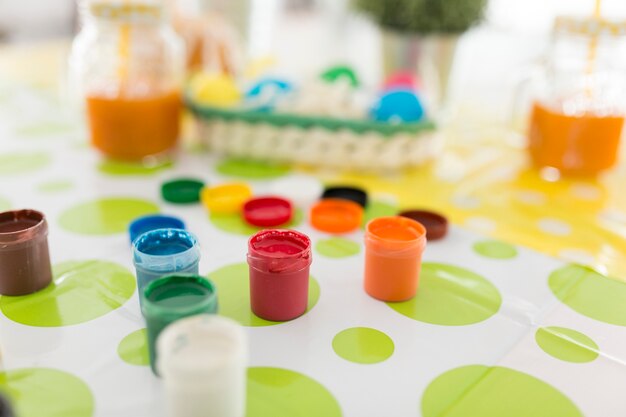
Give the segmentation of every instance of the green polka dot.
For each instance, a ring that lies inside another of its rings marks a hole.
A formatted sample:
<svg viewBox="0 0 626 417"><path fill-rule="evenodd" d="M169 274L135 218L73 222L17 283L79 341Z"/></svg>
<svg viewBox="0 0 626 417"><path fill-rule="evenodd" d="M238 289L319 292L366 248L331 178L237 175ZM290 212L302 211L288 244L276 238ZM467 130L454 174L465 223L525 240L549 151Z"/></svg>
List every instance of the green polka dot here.
<svg viewBox="0 0 626 417"><path fill-rule="evenodd" d="M240 235L249 236L265 228L263 228L250 225L244 221L241 214L237 213L235 214L210 214L209 218L212 224L219 229L226 232ZM302 221L304 216L302 210L298 209L294 209L294 216L290 222L280 227L283 228L292 228L298 226Z"/></svg>
<svg viewBox="0 0 626 417"><path fill-rule="evenodd" d="M331 393L321 384L309 377L297 372L285 369L266 367L253 367L248 369L246 417L341 417L342 413L338 403Z"/></svg>
<svg viewBox="0 0 626 417"><path fill-rule="evenodd" d="M281 323L261 319L252 313L250 303L249 276L248 265L244 262L223 267L209 274L209 278L214 282L219 290L218 294L219 314L231 318L246 326L269 326ZM313 308L319 299L320 290L319 285L315 278L310 277L309 284L309 295L307 312Z"/></svg>
<svg viewBox="0 0 626 417"><path fill-rule="evenodd" d="M626 284L606 277L589 268L578 265L569 265L554 271L548 278L549 287L557 298L569 307L581 314L596 320L615 325L626 326Z"/></svg>
<svg viewBox="0 0 626 417"><path fill-rule="evenodd" d="M513 258L517 256L517 249L513 246L509 244L503 242L492 240L486 240L484 241L476 242L473 246L474 251L479 254L483 256L488 258L499 259L509 259Z"/></svg>
<svg viewBox="0 0 626 417"><path fill-rule="evenodd" d="M220 162L216 168L219 173L224 175L241 178L250 179L266 179L275 178L286 175L290 170L287 166L283 165L260 161L241 159L225 159Z"/></svg>
<svg viewBox="0 0 626 417"><path fill-rule="evenodd" d="M535 334L535 339L540 348L548 354L558 359L565 361L578 363L591 362L597 358L599 349L596 343L589 337L577 331L566 328L552 326L552 327L539 328Z"/></svg>
<svg viewBox="0 0 626 417"><path fill-rule="evenodd" d="M115 176L146 176L155 174L165 169L173 167L172 161L166 161L155 164L147 164L112 160L107 159L100 162L98 166L99 171L105 174Z"/></svg>
<svg viewBox="0 0 626 417"><path fill-rule="evenodd" d="M106 198L82 203L70 208L63 212L59 219L60 224L65 230L76 233L90 235L101 235L121 233L126 231L131 221L138 217L159 212L158 206L150 201L130 198Z"/></svg>
<svg viewBox="0 0 626 417"><path fill-rule="evenodd" d="M50 162L50 158L47 153L39 152L33 153L18 153L0 154L0 176L5 175L14 175L27 173L39 170L47 166Z"/></svg>
<svg viewBox="0 0 626 417"><path fill-rule="evenodd" d="M66 180L52 180L54 181L49 181L39 184L38 191L46 193L53 193L66 191L72 189L73 185L72 181Z"/></svg>
<svg viewBox="0 0 626 417"><path fill-rule="evenodd" d="M419 287L417 294L413 299L403 302L386 304L399 313L415 320L438 325L456 326L473 324L486 320L498 312L502 301L499 292L488 280L473 272L463 268L452 265L426 262L422 264Z"/></svg>
<svg viewBox="0 0 626 417"><path fill-rule="evenodd" d="M9 201L3 198L0 198L0 212L5 211L10 209L11 205Z"/></svg>
<svg viewBox="0 0 626 417"><path fill-rule="evenodd" d="M336 237L321 240L316 243L315 248L318 253L329 258L340 258L349 257L358 254L360 251L360 245L352 240Z"/></svg>
<svg viewBox="0 0 626 417"><path fill-rule="evenodd" d="M363 223L362 225L363 227L371 220L378 217L391 216L397 215L400 209L395 205L380 201L370 201L364 212Z"/></svg>
<svg viewBox="0 0 626 417"><path fill-rule="evenodd" d="M26 325L42 327L52 327L72 325L89 321L102 316L116 309L125 303L132 295L136 286L135 277L127 269L111 262L95 260L88 261L70 261L55 265L53 269L54 282L43 290L36 293L23 296L0 296L0 309L9 319Z"/></svg>
<svg viewBox="0 0 626 417"><path fill-rule="evenodd" d="M16 134L20 136L33 138L38 137L42 137L53 136L67 133L73 131L73 126L65 123L53 122L38 122L40 123L25 125L20 127L16 129Z"/></svg>
<svg viewBox="0 0 626 417"><path fill-rule="evenodd" d="M394 344L391 338L381 331L372 328L362 327L355 327L346 329L340 332L333 338L332 345L333 349L337 355L349 361L362 364L372 364L381 362L391 357L394 351Z"/></svg>
<svg viewBox="0 0 626 417"><path fill-rule="evenodd" d="M16 416L23 417L58 417L62 416L83 417L91 417L94 412L94 398L88 386L79 378L63 371L46 368L23 368L0 373L0 391L9 397L15 409Z"/></svg>
<svg viewBox="0 0 626 417"><path fill-rule="evenodd" d="M527 374L505 367L489 367L481 365L470 365L453 369L439 376L429 384L422 397L422 413L423 417L523 417L584 417L579 409L563 393L539 379Z"/></svg>
<svg viewBox="0 0 626 417"><path fill-rule="evenodd" d="M147 333L145 328L133 332L124 337L118 346L117 350L118 354L123 361L131 365L146 366L150 364L147 340Z"/></svg>

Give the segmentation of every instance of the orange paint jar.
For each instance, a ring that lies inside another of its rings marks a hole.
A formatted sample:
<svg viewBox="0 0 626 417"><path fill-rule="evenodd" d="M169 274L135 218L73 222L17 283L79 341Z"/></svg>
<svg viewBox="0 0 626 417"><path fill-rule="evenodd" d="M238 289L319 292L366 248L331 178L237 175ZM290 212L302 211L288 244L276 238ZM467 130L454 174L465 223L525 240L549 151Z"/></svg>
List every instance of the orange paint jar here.
<svg viewBox="0 0 626 417"><path fill-rule="evenodd" d="M534 165L538 167L553 167L566 174L583 175L593 175L612 167L616 162L625 118L624 115L614 115L600 116L590 113L579 115L569 115L556 111L536 102L532 108L528 135L530 156Z"/></svg>
<svg viewBox="0 0 626 417"><path fill-rule="evenodd" d="M422 254L426 245L426 230L423 225L418 222L408 218L398 216L374 218L366 225L365 242L365 263L364 286L366 292L371 296L382 301L395 302L407 300L415 296L418 285Z"/></svg>
<svg viewBox="0 0 626 417"><path fill-rule="evenodd" d="M158 155L173 149L176 145L179 136L182 105L181 97L179 91L170 92L137 98L131 97L119 97L111 98L93 95L87 97L87 111L92 145L108 156L116 159L131 160L139 160L147 156Z"/></svg>

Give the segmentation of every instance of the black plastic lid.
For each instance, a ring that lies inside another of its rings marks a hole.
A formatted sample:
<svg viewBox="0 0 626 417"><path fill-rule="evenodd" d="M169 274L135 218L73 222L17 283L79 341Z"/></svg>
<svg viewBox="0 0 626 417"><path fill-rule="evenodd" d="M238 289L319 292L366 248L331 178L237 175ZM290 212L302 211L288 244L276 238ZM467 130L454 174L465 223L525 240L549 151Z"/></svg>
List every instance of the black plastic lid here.
<svg viewBox="0 0 626 417"><path fill-rule="evenodd" d="M366 207L368 203L368 196L365 190L357 187L343 186L335 186L326 188L322 195L322 199L330 198L341 199L352 201L358 204L363 207Z"/></svg>

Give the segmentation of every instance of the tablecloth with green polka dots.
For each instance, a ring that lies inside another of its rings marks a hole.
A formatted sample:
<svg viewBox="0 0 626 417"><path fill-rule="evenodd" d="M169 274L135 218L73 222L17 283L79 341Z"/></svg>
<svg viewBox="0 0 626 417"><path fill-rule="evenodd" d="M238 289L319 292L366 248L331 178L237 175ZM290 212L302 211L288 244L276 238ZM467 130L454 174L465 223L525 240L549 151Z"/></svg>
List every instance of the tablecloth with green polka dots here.
<svg viewBox="0 0 626 417"><path fill-rule="evenodd" d="M256 231L237 216L209 216L201 205L174 206L160 199L160 183L174 177L193 176L212 184L234 179L248 181L258 196L268 191L273 181L293 174L294 169L256 162L220 159L197 149L182 150L172 163L143 166L104 160L86 145L86 133L77 117L50 95L13 86L0 88L0 209L35 208L46 213L50 227L49 241L54 268L54 283L40 292L25 297L0 297L0 390L12 400L19 417L164 417L162 382L149 371L144 324L139 308L127 231L128 223L137 216L159 212L181 216L202 246L201 274L211 277L218 285L220 312L246 326L250 342L247 402L247 417L418 417L608 417L626 415L626 366L626 285L582 264L570 264L522 246L498 240L455 225L444 240L430 242L424 255L418 296L403 303L384 303L367 296L362 287L363 261L362 230L343 236L326 235L309 227L306 207L301 207L291 226L310 235L315 246L307 314L291 322L275 323L258 318L250 312L245 256L247 236ZM365 218L395 213L406 205L408 190L380 189L359 177L374 192ZM570 233L567 223L547 217L539 225L553 235ZM539 207L546 202L544 192L526 190L517 194L518 200ZM498 220L487 212L462 218L484 226ZM456 209L476 204L471 194L453 194ZM320 177L339 181L354 177L324 173ZM428 206L428 192L411 197ZM588 185L577 190L587 196L595 189Z"/></svg>

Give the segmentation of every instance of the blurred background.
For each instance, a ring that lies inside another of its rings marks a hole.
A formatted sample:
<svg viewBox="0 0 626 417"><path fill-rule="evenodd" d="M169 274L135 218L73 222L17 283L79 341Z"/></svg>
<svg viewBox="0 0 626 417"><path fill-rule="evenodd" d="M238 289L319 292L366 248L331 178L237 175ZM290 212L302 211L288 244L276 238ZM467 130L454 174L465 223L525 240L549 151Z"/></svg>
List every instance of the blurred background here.
<svg viewBox="0 0 626 417"><path fill-rule="evenodd" d="M375 24L369 19L354 11L348 0L204 0L205 5L223 10L231 19L238 20L247 42L246 49L249 57L272 56L286 72L298 72L304 75L312 74L336 62L345 62L358 68L360 76L365 82L374 83L381 78L381 35ZM458 43L450 76L448 96L461 110L466 102L472 112L487 113L490 118L505 121L509 112L512 90L525 67L545 53L554 19L558 14L585 16L593 14L594 0L489 0L483 20L462 35ZM6 45L51 43L66 44L79 29L79 19L75 0L0 0L0 46L0 74L11 71L12 57ZM606 0L602 3L603 15L615 19L626 17L626 0ZM179 9L190 8L191 0L174 0ZM50 68L49 72L63 76L65 62L59 62L59 68ZM28 49L20 48L20 53L28 53Z"/></svg>

